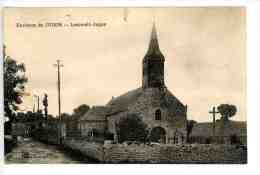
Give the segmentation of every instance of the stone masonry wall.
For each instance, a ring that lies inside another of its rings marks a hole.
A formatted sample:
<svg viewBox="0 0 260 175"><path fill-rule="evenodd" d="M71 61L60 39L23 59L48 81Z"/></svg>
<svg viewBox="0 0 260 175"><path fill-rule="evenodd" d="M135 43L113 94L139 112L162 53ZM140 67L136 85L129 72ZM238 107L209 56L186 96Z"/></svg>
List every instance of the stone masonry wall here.
<svg viewBox="0 0 260 175"><path fill-rule="evenodd" d="M172 145L152 146L144 145L140 146L136 145L127 146L119 145L115 145L106 148L104 152L104 162L114 163L125 162L132 163L130 162L137 163L177 163L175 164L184 163L237 163L247 163L247 151L241 148L236 148L236 146L228 145Z"/></svg>
<svg viewBox="0 0 260 175"><path fill-rule="evenodd" d="M103 144L91 142L87 142L83 140L69 139L65 139L63 142L63 144L67 147L71 148L72 150L76 150L81 152L82 154L97 160L102 161L103 161L103 157L104 153L103 148Z"/></svg>
<svg viewBox="0 0 260 175"><path fill-rule="evenodd" d="M77 140L66 140L64 144L74 150L78 150L84 154L89 157L94 158L104 163L177 163L175 164L184 163L203 163L201 164L210 163L229 163L236 164L247 163L247 149L242 147L238 147L233 145L206 145L201 144L183 145L155 145L151 146L147 145L138 145L108 144L104 145L95 143L84 142Z"/></svg>

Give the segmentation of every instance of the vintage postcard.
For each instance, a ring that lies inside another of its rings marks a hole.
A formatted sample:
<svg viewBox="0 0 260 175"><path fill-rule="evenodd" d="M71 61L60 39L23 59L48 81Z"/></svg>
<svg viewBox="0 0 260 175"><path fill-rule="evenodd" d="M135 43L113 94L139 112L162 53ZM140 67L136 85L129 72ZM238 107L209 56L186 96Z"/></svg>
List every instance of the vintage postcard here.
<svg viewBox="0 0 260 175"><path fill-rule="evenodd" d="M246 7L210 7L123 7L119 8L103 7L79 8L9 7L3 9L3 40L4 104L4 128L5 164L50 164L54 163L93 164L212 164L247 164L247 157L246 58Z"/></svg>

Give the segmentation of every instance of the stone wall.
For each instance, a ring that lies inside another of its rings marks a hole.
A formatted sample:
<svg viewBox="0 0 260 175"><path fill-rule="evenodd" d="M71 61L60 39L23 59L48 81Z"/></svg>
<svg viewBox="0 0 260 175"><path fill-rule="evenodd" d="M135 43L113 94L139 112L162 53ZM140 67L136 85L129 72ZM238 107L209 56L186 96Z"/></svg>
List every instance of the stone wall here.
<svg viewBox="0 0 260 175"><path fill-rule="evenodd" d="M22 136L26 135L27 130L29 130L29 126L24 123L20 123L16 122L18 123L12 123L12 135L18 136Z"/></svg>
<svg viewBox="0 0 260 175"><path fill-rule="evenodd" d="M115 163L123 162L134 163L177 163L175 164L184 163L203 163L201 164L210 163L243 163L247 163L247 150L245 149L230 145L172 145L152 146L144 145L140 146L136 145L127 146L119 145L113 145L113 146L105 148L104 155L104 162Z"/></svg>
<svg viewBox="0 0 260 175"><path fill-rule="evenodd" d="M103 159L104 152L103 148L103 144L91 142L88 142L83 140L69 139L65 139L63 142L64 146L80 152L88 157L101 161L103 161L104 157Z"/></svg>
<svg viewBox="0 0 260 175"><path fill-rule="evenodd" d="M199 163L203 164L208 163L229 163L236 164L247 163L247 149L245 148L232 145L206 145L201 144L185 145L155 145L151 146L147 145L138 145L108 144L104 145L96 143L85 142L81 140L74 140L73 139L64 141L64 144L72 149L77 150L87 156L98 160L104 163L177 163L175 164L184 163Z"/></svg>

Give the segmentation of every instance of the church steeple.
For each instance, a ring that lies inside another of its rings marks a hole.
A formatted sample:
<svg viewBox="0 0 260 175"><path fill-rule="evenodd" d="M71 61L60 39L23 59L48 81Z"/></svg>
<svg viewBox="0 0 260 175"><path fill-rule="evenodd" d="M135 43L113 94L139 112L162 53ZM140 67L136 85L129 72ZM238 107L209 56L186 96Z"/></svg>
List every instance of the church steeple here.
<svg viewBox="0 0 260 175"><path fill-rule="evenodd" d="M153 25L148 50L143 60L143 78L142 87L145 88L152 88L156 87L160 88L165 86L164 83L164 62L165 60L163 55L160 50L157 35L156 28L154 22Z"/></svg>
<svg viewBox="0 0 260 175"><path fill-rule="evenodd" d="M158 41L157 36L156 28L155 23L153 23L152 30L151 34L150 41L147 53L146 54L144 59L161 59L159 60L164 61L164 57L160 50Z"/></svg>

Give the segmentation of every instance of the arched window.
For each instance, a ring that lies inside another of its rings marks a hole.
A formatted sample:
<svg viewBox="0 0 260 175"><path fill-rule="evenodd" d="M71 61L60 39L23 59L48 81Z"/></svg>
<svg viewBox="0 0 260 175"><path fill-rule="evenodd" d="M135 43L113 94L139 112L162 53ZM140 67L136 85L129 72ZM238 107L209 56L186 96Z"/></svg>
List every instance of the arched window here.
<svg viewBox="0 0 260 175"><path fill-rule="evenodd" d="M158 108L155 112L155 120L161 120L161 112Z"/></svg>
<svg viewBox="0 0 260 175"><path fill-rule="evenodd" d="M178 144L178 136L176 134L174 137L174 144Z"/></svg>

